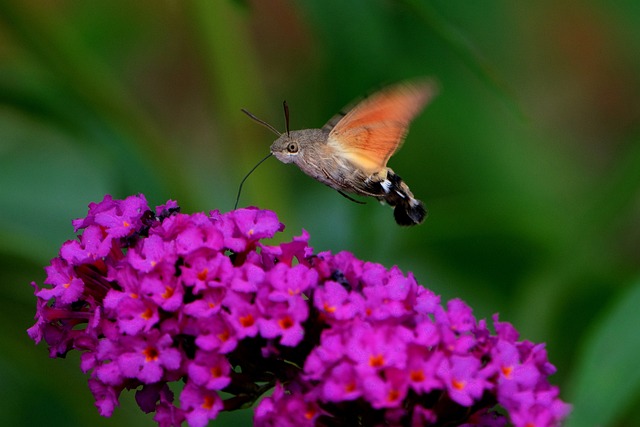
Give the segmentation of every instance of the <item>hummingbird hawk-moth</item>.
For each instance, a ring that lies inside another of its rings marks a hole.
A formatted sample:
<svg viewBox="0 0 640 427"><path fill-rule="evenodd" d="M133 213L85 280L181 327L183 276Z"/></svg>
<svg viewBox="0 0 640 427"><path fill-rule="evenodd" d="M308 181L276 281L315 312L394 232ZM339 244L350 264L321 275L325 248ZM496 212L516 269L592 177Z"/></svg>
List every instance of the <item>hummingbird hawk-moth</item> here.
<svg viewBox="0 0 640 427"><path fill-rule="evenodd" d="M352 200L346 193L372 197L393 207L395 220L399 225L410 226L422 223L427 213L422 202L415 198L407 185L387 164L388 160L402 145L412 120L435 95L437 86L430 80L426 79L388 86L334 116L321 129L308 129L289 131L289 121L288 106L284 103L287 133L280 133L272 126L254 116L246 110L241 110L280 136L270 147L270 153L283 163L294 163L306 174L324 184L337 190L344 196Z"/></svg>

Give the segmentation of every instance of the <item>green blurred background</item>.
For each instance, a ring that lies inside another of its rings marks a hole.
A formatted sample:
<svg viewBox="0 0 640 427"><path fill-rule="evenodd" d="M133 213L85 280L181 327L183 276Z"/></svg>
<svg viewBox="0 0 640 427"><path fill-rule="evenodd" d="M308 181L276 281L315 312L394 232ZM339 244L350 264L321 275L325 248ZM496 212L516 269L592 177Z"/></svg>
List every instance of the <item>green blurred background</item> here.
<svg viewBox="0 0 640 427"><path fill-rule="evenodd" d="M44 344L36 347L26 334L36 308L29 281L43 282L45 267L63 241L74 237L70 220L86 214L87 204L109 193L117 197L143 192L153 206L175 198L186 212L231 209L241 177L266 153L274 136L239 112L243 107L283 130L282 99L290 104L292 129L320 127L346 103L382 84L424 75L436 77L442 88L437 98L413 124L404 148L389 162L431 210L425 224L406 230L395 225L391 210L374 202L359 206L306 177L297 168L269 159L246 182L240 203L275 210L287 227L278 240L286 240L306 229L316 250L350 250L363 259L399 266L446 299L463 297L481 318L497 312L521 331L522 338L545 343L558 372L551 380L561 386L563 398L575 405L571 426L639 426L640 382L640 223L640 2L591 0L519 2L502 1L284 0L0 1L0 307L2 342L0 357L0 419L5 426L154 426L135 406L133 393L125 393L112 420L99 417L74 354L66 360L49 360ZM221 417L220 425L251 425L251 412Z"/></svg>

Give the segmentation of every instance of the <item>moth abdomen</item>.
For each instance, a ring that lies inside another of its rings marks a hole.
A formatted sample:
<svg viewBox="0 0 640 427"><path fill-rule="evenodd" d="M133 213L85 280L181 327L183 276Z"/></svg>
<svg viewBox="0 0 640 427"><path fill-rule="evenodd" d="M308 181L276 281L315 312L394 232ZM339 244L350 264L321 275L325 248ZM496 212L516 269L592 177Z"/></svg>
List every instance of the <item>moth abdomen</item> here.
<svg viewBox="0 0 640 427"><path fill-rule="evenodd" d="M394 218L399 225L404 226L410 226L417 225L423 222L427 215L427 211L422 202L412 197L410 200L401 202L394 207Z"/></svg>
<svg viewBox="0 0 640 427"><path fill-rule="evenodd" d="M427 215L427 211L422 202L415 198L407 185L402 178L388 168L386 178L378 183L382 193L379 198L394 207L394 218L399 225L407 226L416 225L422 223Z"/></svg>

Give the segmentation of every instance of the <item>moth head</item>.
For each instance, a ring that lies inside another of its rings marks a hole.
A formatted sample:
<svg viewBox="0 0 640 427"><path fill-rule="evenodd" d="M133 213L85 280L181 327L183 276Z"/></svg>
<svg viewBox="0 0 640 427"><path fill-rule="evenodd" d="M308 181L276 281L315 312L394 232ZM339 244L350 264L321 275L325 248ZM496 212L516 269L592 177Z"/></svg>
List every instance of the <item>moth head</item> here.
<svg viewBox="0 0 640 427"><path fill-rule="evenodd" d="M298 138L296 138L296 132L292 132L289 134L283 134L271 145L270 150L277 159L284 163L294 163L304 150L304 146Z"/></svg>

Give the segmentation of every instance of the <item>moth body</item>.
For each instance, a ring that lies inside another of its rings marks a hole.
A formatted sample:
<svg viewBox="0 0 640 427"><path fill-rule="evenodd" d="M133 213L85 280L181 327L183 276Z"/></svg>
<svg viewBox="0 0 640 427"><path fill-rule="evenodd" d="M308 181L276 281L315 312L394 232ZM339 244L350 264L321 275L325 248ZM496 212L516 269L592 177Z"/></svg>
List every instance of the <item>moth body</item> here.
<svg viewBox="0 0 640 427"><path fill-rule="evenodd" d="M421 223L426 216L426 210L422 202L415 198L406 183L387 165L387 161L401 146L407 133L410 122L436 93L435 84L428 79L411 83L400 84L383 89L335 116L322 129L288 130L288 109L285 103L285 114L287 118L287 132L281 134L265 123L261 122L281 136L270 147L271 153L283 163L294 163L306 174L318 181L340 192L372 197L393 207L396 222L401 225L415 225Z"/></svg>
<svg viewBox="0 0 640 427"><path fill-rule="evenodd" d="M284 134L272 144L271 151L277 159L285 163L294 163L307 175L334 189L359 194L353 187L355 183L364 181L367 177L361 170L327 143L327 133L320 129L305 129L307 130L291 131L290 135Z"/></svg>
<svg viewBox="0 0 640 427"><path fill-rule="evenodd" d="M422 202L415 198L407 185L391 168L385 167L373 173L369 174L352 162L338 149L328 143L328 133L320 129L306 129L283 134L272 144L270 150L277 159L284 163L294 163L307 175L324 184L337 190L364 196L373 197L394 207L394 218L399 225L413 225L421 223L426 216L427 212Z"/></svg>

